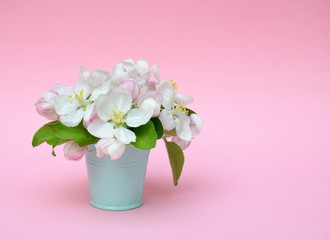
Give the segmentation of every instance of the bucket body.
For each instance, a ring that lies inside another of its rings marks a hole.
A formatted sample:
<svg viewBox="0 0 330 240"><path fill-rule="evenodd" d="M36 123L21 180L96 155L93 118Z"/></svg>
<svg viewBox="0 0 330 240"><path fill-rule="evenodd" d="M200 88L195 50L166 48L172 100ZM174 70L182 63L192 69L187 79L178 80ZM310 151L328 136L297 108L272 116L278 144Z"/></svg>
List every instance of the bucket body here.
<svg viewBox="0 0 330 240"><path fill-rule="evenodd" d="M96 157L95 145L88 146L92 151L90 152L86 152L86 160L89 186L90 190L90 202L94 207L106 210L127 210L139 207L143 202L142 197L146 172L146 168L150 150L140 150L130 145L126 145L124 154L118 160L111 160L109 155L107 155L101 158Z"/></svg>

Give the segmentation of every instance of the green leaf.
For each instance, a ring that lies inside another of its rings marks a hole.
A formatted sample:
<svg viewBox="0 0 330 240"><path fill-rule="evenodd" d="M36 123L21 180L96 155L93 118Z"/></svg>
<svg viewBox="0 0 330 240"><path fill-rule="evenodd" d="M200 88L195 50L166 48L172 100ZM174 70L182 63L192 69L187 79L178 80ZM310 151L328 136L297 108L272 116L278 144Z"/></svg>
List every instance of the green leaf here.
<svg viewBox="0 0 330 240"><path fill-rule="evenodd" d="M182 171L184 163L184 155L182 149L174 142L168 142L165 137L163 139L165 143L168 154L171 167L172 171L174 185L177 186L179 178L180 178Z"/></svg>
<svg viewBox="0 0 330 240"><path fill-rule="evenodd" d="M73 140L80 146L84 146L95 143L99 140L90 134L84 127L82 123L75 127L68 127L64 125L59 121L55 121L46 124L37 131L34 136L32 142L33 147L38 146L46 141L49 145L56 146L60 145L68 141Z"/></svg>
<svg viewBox="0 0 330 240"><path fill-rule="evenodd" d="M185 108L188 112L187 115L190 116L192 114L196 114L196 112L190 109L185 107Z"/></svg>
<svg viewBox="0 0 330 240"><path fill-rule="evenodd" d="M41 144L45 142L47 142L49 145L56 146L64 143L69 140L64 139L64 140L56 136L53 131L49 128L47 124L46 124L37 131L34 136L32 142L33 147L39 146Z"/></svg>
<svg viewBox="0 0 330 240"><path fill-rule="evenodd" d="M74 140L80 147L96 143L99 139L90 134L84 126L82 122L78 125L74 127L68 127L64 125L59 121L55 122L49 123L49 126L56 136L62 139L65 139Z"/></svg>
<svg viewBox="0 0 330 240"><path fill-rule="evenodd" d="M154 126L153 122L150 120L144 125L134 128L130 129L135 133L136 137L136 142L133 142L130 144L137 148L143 150L148 150L154 148L156 145L157 137L157 133Z"/></svg>
<svg viewBox="0 0 330 240"><path fill-rule="evenodd" d="M156 118L151 118L151 120L154 125L155 129L157 133L157 139L163 138L162 137L164 133L164 129L162 124L158 117L154 117Z"/></svg>

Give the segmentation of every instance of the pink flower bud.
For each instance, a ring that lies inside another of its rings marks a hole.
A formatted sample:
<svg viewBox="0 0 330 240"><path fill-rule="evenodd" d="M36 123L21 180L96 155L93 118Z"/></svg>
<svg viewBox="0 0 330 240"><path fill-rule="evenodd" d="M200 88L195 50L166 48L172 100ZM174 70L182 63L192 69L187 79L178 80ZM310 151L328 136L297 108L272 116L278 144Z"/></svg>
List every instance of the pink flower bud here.
<svg viewBox="0 0 330 240"><path fill-rule="evenodd" d="M37 100L36 107L37 112L42 116L50 120L56 120L58 117L55 111L54 103L54 99L57 94L49 92L50 93L45 93L41 98Z"/></svg>
<svg viewBox="0 0 330 240"><path fill-rule="evenodd" d="M86 147L81 147L74 141L70 141L65 144L63 149L65 158L69 160L80 160L84 155L86 151Z"/></svg>

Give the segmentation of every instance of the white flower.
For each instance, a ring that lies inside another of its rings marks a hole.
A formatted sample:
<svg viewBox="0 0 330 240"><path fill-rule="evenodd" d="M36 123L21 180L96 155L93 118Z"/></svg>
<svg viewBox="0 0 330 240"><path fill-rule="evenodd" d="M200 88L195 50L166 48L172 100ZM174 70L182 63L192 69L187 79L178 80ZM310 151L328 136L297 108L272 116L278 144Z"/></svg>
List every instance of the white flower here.
<svg viewBox="0 0 330 240"><path fill-rule="evenodd" d="M99 85L94 88L89 82L83 79L79 79L74 85L73 88L68 88L64 91L56 98L54 103L57 114L62 115L66 115L60 121L65 125L71 127L77 126L83 118L87 123L92 115L93 110L94 106L94 101L102 94L104 94L110 91L111 82L110 80L106 81Z"/></svg>
<svg viewBox="0 0 330 240"><path fill-rule="evenodd" d="M137 127L144 124L148 122L152 116L156 103L152 98L144 100L139 107L131 109L132 103L132 96L127 90L120 87L117 87L111 91L109 95L101 95L96 102L96 111L100 119L93 121L87 128L90 133L95 136L101 138L111 138L114 136L123 143L127 144L135 140L135 135L132 131L125 128L125 124L130 127Z"/></svg>
<svg viewBox="0 0 330 240"><path fill-rule="evenodd" d="M156 78L159 82L159 77L157 67L157 65L152 66L150 70L149 70L148 66L148 62L144 60L139 60L135 62L131 59L127 59L118 63L117 63L113 69L112 80L114 86L118 86L122 81L129 79L134 79L135 82L141 86L146 85L148 85L148 82L151 75L152 72Z"/></svg>
<svg viewBox="0 0 330 240"><path fill-rule="evenodd" d="M177 134L179 138L185 141L191 141L192 137L192 132L190 126L190 119L187 114L187 110L183 106L180 100L177 98L176 105L174 104L177 97L174 91L174 86L169 81L164 81L159 84L158 91L162 94L163 98L162 104L164 108L161 112L159 118L162 123L165 130L171 130L175 128Z"/></svg>
<svg viewBox="0 0 330 240"><path fill-rule="evenodd" d="M82 66L80 66L79 69L79 73L80 79L86 80L92 87L95 87L100 85L110 79L110 75L107 71L99 69L94 70L91 74L86 67Z"/></svg>
<svg viewBox="0 0 330 240"><path fill-rule="evenodd" d="M100 96L96 102L96 111L100 119L94 120L88 125L87 130L93 135L101 139L98 149L99 155L106 154L106 152L114 152L115 156L110 154L113 159L119 156L120 157L124 150L123 145L136 141L136 137L134 132L126 128L126 126L133 127L137 127L147 123L152 116L157 105L156 101L152 98L147 98L134 108L132 110L132 96L129 91L121 87L117 87L110 92L110 94ZM111 151L109 149L110 146Z"/></svg>
<svg viewBox="0 0 330 240"><path fill-rule="evenodd" d="M190 117L190 126L189 124L192 134L192 136L195 136L199 134L202 128L203 124L202 118L199 115L195 114L191 114ZM183 140L179 137L178 136L174 136L172 139L172 142L174 142L179 145L182 149L183 150L187 149L190 145L191 141L187 141Z"/></svg>
<svg viewBox="0 0 330 240"><path fill-rule="evenodd" d="M126 89L131 94L133 103L137 107L134 109L132 109L128 115L128 121L126 122L129 126L134 127L142 125L146 123L152 117L156 117L159 115L162 101L162 96L159 92L155 91L151 91L146 88L142 90L140 88L133 80L129 79L130 80L125 80L119 84L119 87Z"/></svg>
<svg viewBox="0 0 330 240"><path fill-rule="evenodd" d="M135 134L123 126L128 119L127 114L131 108L132 102L132 98L130 94L127 90L118 87L113 89L110 94L106 95L101 95L96 102L96 111L100 119L95 120L88 125L87 130L93 135L100 138L113 138L114 136L121 142L127 144L135 140Z"/></svg>

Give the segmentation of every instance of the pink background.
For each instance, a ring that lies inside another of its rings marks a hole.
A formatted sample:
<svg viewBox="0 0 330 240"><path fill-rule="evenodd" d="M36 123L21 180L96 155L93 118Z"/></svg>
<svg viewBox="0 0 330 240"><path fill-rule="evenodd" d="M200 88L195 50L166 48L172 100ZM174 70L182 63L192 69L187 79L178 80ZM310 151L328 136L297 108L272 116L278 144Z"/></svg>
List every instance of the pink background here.
<svg viewBox="0 0 330 240"><path fill-rule="evenodd" d="M0 5L0 92L1 112L0 223L0 239L167 239L330 240L330 0L292 1L197 0L177 1L27 1L1 0ZM38 97L56 83L71 85L78 77L78 67L81 63L90 69L99 68L111 70L115 63L128 57L136 59L144 58L152 64L158 62L161 80L174 79L179 85L179 91L196 97L192 106L204 119L205 127L187 151L185 167L178 187L173 187L170 168L163 143L159 142L157 148L151 152L145 187L143 207L132 211L120 212L101 211L90 206L85 161L73 162L64 159L61 147L57 149L58 158L50 156L51 148L45 144L33 150L30 142L34 133L46 121L36 113L33 105Z"/></svg>

